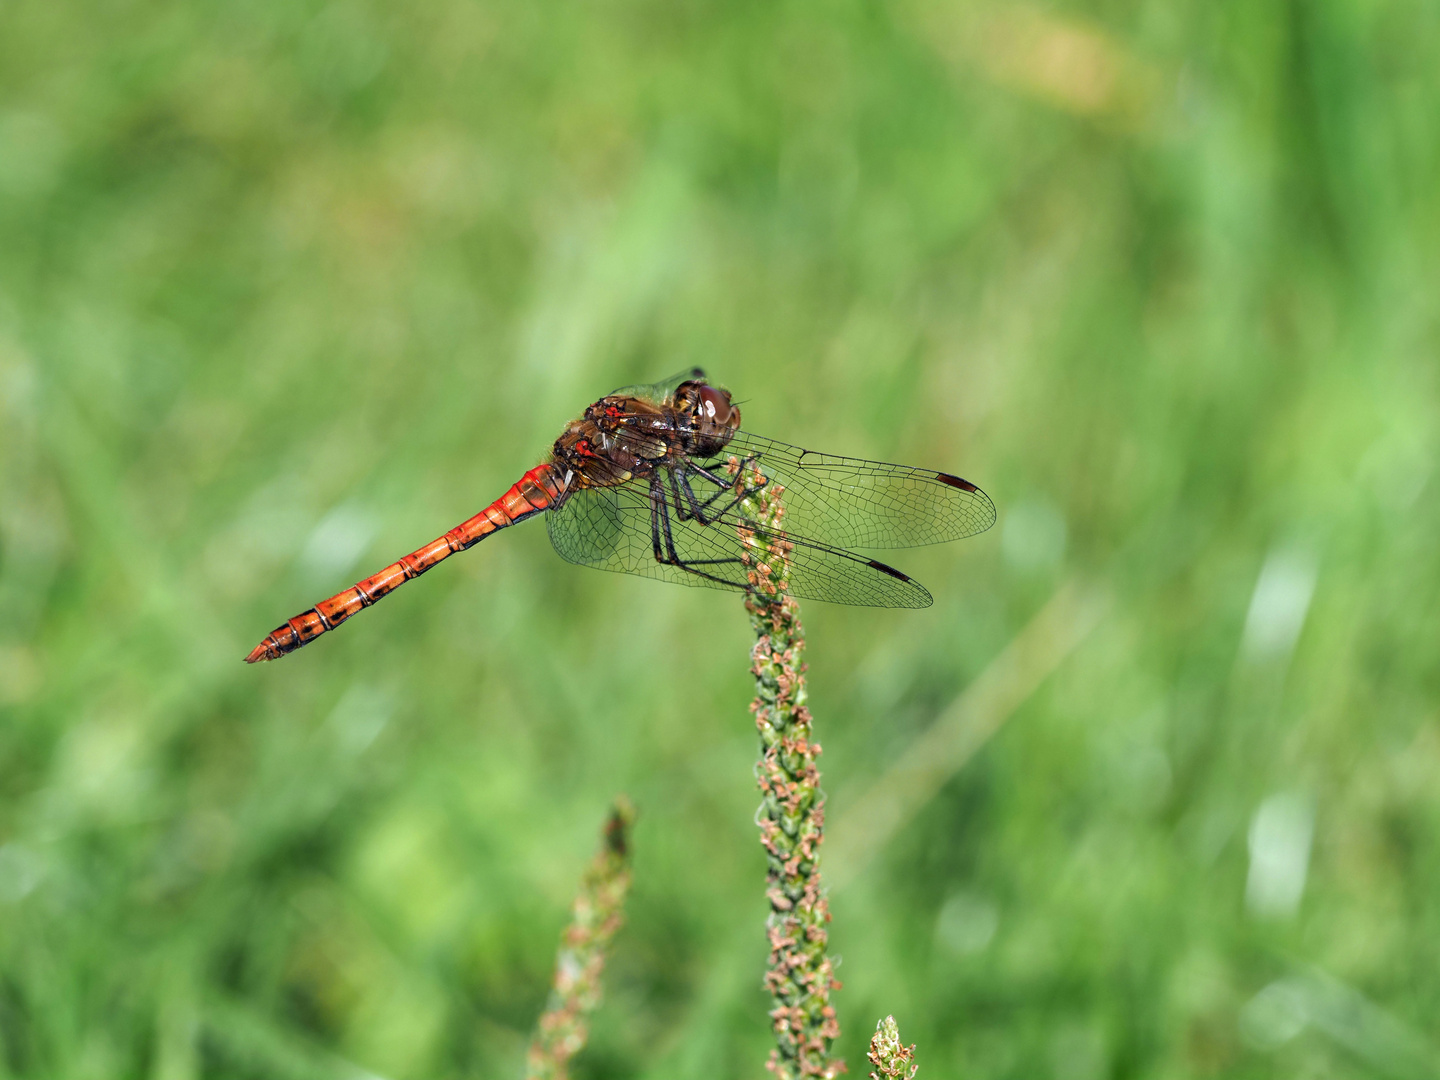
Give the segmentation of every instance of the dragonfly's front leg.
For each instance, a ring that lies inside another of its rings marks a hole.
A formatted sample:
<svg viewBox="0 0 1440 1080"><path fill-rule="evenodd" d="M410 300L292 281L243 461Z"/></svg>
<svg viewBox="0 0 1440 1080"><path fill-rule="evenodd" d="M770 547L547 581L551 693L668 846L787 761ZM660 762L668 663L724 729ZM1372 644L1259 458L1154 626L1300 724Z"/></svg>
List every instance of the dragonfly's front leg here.
<svg viewBox="0 0 1440 1080"><path fill-rule="evenodd" d="M667 470L672 503L678 519L682 521L695 520L704 525L710 525L718 516L705 513L715 502L731 491L732 483L687 460ZM702 502L695 494L688 475L691 470L717 484L718 490Z"/></svg>
<svg viewBox="0 0 1440 1080"><path fill-rule="evenodd" d="M742 480L740 493L735 494L735 482L689 461L683 468L685 472L677 477L680 467L671 471L671 481L678 509L681 501L679 489L683 487L685 498L688 503L688 516L707 526L723 517L743 500L752 496L769 484L769 477L764 477L759 482L747 487ZM691 474L700 476L716 485L717 491L702 501L695 493L690 478ZM737 477L743 477L747 468L751 467L759 455L751 455L739 463ZM718 509L714 509L715 504L728 495L733 495L730 501Z"/></svg>
<svg viewBox="0 0 1440 1080"><path fill-rule="evenodd" d="M760 458L760 453L756 452L748 455L742 459L736 459L734 463L735 475L730 477L724 476L691 461L686 463L696 474L702 476L712 482L721 490L733 489L736 477L743 476L746 470L751 468ZM757 491L769 483L768 478L762 478L761 482L750 490ZM727 462L727 469L731 467Z"/></svg>

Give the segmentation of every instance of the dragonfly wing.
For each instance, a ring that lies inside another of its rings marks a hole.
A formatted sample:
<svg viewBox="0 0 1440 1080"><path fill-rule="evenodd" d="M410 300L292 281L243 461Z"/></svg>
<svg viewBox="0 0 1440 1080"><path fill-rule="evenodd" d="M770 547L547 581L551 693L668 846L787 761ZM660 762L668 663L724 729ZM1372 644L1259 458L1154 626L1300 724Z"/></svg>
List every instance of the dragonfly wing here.
<svg viewBox="0 0 1440 1080"><path fill-rule="evenodd" d="M750 527L733 508L706 524L691 516L682 516L672 502L666 504L658 524L662 532L662 554L673 561L656 560L649 486L633 482L613 487L585 489L574 494L563 506L547 515L551 540L558 553L569 561L610 571L630 573L692 586L743 590L749 587L748 550L741 537ZM787 534L784 538L792 546L790 590L796 597L859 606L916 608L930 606L931 596L921 585L886 564L812 540Z"/></svg>
<svg viewBox="0 0 1440 1080"><path fill-rule="evenodd" d="M789 545L789 592L798 598L865 607L910 608L929 607L934 600L928 590L902 572L884 563L789 530L789 506L786 502L784 529L773 537ZM755 529L754 523L743 517L737 507L731 507L707 526L693 519L679 523L687 536L700 533L717 533L741 557L746 551L745 536ZM682 546L677 534L677 547Z"/></svg>
<svg viewBox="0 0 1440 1080"><path fill-rule="evenodd" d="M855 606L896 608L920 608L932 606L932 596L923 586L895 568L864 556L793 536L786 536L791 545L789 591L798 598L819 600Z"/></svg>
<svg viewBox="0 0 1440 1080"><path fill-rule="evenodd" d="M612 562L624 563L631 539L626 532L627 521L621 511L614 488L591 488L572 493L561 506L547 514L547 530L553 546L561 557L572 563L609 569L623 569L622 565L611 566Z"/></svg>
<svg viewBox="0 0 1440 1080"><path fill-rule="evenodd" d="M785 488L786 532L839 547L896 548L947 542L983 532L995 522L995 506L984 492L967 481L947 473L821 453L740 431L712 462L753 456L765 475Z"/></svg>
<svg viewBox="0 0 1440 1080"><path fill-rule="evenodd" d="M684 561L703 563L704 577L681 566L655 560L651 508L647 485L634 481L616 486L584 489L573 494L559 509L547 514L549 537L558 554L569 562L614 572L628 573L687 585L745 590L748 582L739 558L739 534L696 526L700 533L685 529L672 512L667 514L672 524L671 533Z"/></svg>

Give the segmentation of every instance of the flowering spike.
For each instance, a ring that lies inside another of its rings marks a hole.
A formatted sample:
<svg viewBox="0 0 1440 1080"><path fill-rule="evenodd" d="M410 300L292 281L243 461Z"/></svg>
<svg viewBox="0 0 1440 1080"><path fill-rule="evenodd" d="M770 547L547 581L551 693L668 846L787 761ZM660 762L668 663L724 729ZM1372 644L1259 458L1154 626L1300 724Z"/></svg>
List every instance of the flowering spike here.
<svg viewBox="0 0 1440 1080"><path fill-rule="evenodd" d="M764 984L775 1000L770 1015L777 1044L766 1065L776 1080L832 1079L847 1070L843 1061L829 1052L840 1031L829 994L840 987L827 952L828 905L818 869L825 803L816 761L822 748L813 740L802 659L804 640L797 602L787 593L791 545L783 532L783 490L751 463L744 487L752 492L740 505L745 525L740 529L751 587L745 603L756 635L751 668L756 680L756 696L752 706L762 751L754 773L763 799L756 818L767 857L767 894L771 910L766 922L770 951ZM742 464L732 457L729 472L738 478Z"/></svg>
<svg viewBox="0 0 1440 1080"><path fill-rule="evenodd" d="M588 1037L587 1018L601 1003L601 977L609 944L623 922L623 903L631 881L628 834L636 813L627 798L618 797L603 831L601 848L586 871L572 909L572 920L564 933L558 954L552 992L527 1056L527 1080L567 1080L569 1060L585 1045Z"/></svg>
<svg viewBox="0 0 1440 1080"><path fill-rule="evenodd" d="M898 1028L893 1016L888 1016L877 1024L877 1029L871 1041L868 1058L878 1071L870 1073L871 1080L914 1080L919 1066L913 1063L915 1044L905 1047L899 1037Z"/></svg>

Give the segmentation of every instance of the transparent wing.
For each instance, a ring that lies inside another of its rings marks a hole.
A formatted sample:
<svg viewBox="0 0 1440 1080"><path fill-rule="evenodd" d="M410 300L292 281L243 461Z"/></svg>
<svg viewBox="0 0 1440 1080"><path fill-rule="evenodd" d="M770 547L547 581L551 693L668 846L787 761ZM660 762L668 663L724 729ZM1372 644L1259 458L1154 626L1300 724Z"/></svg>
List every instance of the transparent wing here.
<svg viewBox="0 0 1440 1080"><path fill-rule="evenodd" d="M732 508L707 523L680 514L672 501L657 511L652 505L647 484L633 481L619 486L581 490L546 516L550 538L557 552L568 561L611 571L635 574L692 586L744 590L749 586L740 529L744 524ZM862 606L916 608L929 606L933 600L923 586L885 564L806 538L786 533L792 548L790 590L798 598ZM660 529L662 554L675 562L656 560L654 536Z"/></svg>
<svg viewBox="0 0 1440 1080"><path fill-rule="evenodd" d="M675 523L672 512L672 536L676 535L675 524L682 524L684 557L706 561L706 570L711 576L705 578L681 567L656 561L652 530L652 509L647 487L636 481L612 487L590 488L576 492L560 508L547 514L547 528L553 546L565 561L614 572L630 573L694 586L745 589L748 586L743 565L716 560L738 559L740 543L733 529L726 531L717 524L703 528L698 536L683 528L683 523Z"/></svg>
<svg viewBox="0 0 1440 1080"><path fill-rule="evenodd" d="M987 495L975 485L949 473L825 454L740 431L711 463L720 463L732 456L743 458L753 455L764 474L784 487L787 532L838 547L895 548L929 545L955 540L986 531L996 520L996 509Z"/></svg>
<svg viewBox="0 0 1440 1080"><path fill-rule="evenodd" d="M772 482L783 486L787 532L815 543L836 547L901 548L948 542L983 532L996 521L996 509L987 495L975 485L950 473L820 453L741 431L717 454L700 463L718 474L729 458L752 459ZM633 442L637 455L652 458L656 455L646 447L658 437L653 428L637 428L634 433L620 432L620 443Z"/></svg>

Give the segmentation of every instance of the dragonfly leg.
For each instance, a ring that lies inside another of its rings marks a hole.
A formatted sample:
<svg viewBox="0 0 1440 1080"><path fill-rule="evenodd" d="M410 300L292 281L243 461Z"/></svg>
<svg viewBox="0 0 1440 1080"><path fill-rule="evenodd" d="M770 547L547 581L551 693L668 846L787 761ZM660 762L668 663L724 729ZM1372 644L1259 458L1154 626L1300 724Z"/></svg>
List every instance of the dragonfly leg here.
<svg viewBox="0 0 1440 1080"><path fill-rule="evenodd" d="M735 478L723 476L692 461L686 462L692 471L704 477L721 489L733 488ZM738 461L737 476L742 474L759 459L760 453L753 453Z"/></svg>
<svg viewBox="0 0 1440 1080"><path fill-rule="evenodd" d="M740 478L762 456L757 452L736 461L736 476L730 477L719 474L692 461L686 463L690 471L708 480L717 486L717 492L707 503L719 498L728 490L734 490L736 479ZM748 490L752 493L760 490L769 483L769 478L762 475L762 480Z"/></svg>
<svg viewBox="0 0 1440 1080"><path fill-rule="evenodd" d="M653 555L657 563L666 564L665 552L662 543L661 515L666 513L665 495L657 475L652 475L649 494ZM662 536L669 538L669 525L667 515ZM673 550L673 542L669 545Z"/></svg>
<svg viewBox="0 0 1440 1080"><path fill-rule="evenodd" d="M678 475L680 468L673 468L668 471L668 479L674 507L677 517L683 521L692 518L699 519L694 496L690 494L691 509L687 510L686 503L682 500ZM686 488L689 493L688 482Z"/></svg>
<svg viewBox="0 0 1440 1080"><path fill-rule="evenodd" d="M710 473L691 463L668 470L674 508L681 521L694 520L704 525L710 525L741 500L765 485L761 484L748 489L719 511L707 512L720 499L733 492L732 482ZM718 484L720 489L702 500L695 494L687 471L691 469Z"/></svg>
<svg viewBox="0 0 1440 1080"><path fill-rule="evenodd" d="M687 471L692 469L699 471L700 467L691 462L669 469L668 476L675 511L680 521L695 520L707 526L713 522L714 516L707 516L705 512L713 503L731 491L731 482L712 474L706 477L717 483L719 490L702 502L694 493ZM681 493L682 483L684 488L684 499Z"/></svg>
<svg viewBox="0 0 1440 1080"><path fill-rule="evenodd" d="M671 528L670 509L663 484L658 475L652 475L650 488L652 543L657 563L675 566L687 572L728 587L739 587L738 583L705 571L698 567L729 565L743 565L743 560L738 558L688 560L681 557L676 549ZM678 514L679 496L676 492Z"/></svg>
<svg viewBox="0 0 1440 1080"><path fill-rule="evenodd" d="M689 505L689 515L704 525L709 525L723 517L742 501L763 489L769 482L768 477L749 487L745 487L727 503L717 510L711 508L724 496L733 492L732 482L692 463L689 467L695 473L716 484L721 489L703 501L694 493L689 474L676 478L675 473L679 470L672 470L671 479L673 485L683 486ZM741 465L742 470L755 460L753 456ZM678 490L675 501L679 502Z"/></svg>

